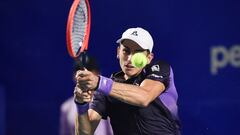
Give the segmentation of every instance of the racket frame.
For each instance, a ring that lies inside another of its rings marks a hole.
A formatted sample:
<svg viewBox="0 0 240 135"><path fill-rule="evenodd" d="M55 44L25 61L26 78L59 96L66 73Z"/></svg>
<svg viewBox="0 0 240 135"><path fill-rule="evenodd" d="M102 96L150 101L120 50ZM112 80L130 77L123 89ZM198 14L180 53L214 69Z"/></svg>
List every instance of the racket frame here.
<svg viewBox="0 0 240 135"><path fill-rule="evenodd" d="M72 35L72 31L74 20L74 16L78 6L79 5L81 0L74 0L74 1L71 7L68 18L66 33L67 47L67 48L69 55L73 58L77 58L80 54L81 53L85 51L87 51L88 47L90 33L91 19L91 14L90 5L88 0L84 0L86 4L87 8L87 24L84 35L83 44L80 50L77 54L75 54L72 46L73 46L72 43L72 38L71 40Z"/></svg>

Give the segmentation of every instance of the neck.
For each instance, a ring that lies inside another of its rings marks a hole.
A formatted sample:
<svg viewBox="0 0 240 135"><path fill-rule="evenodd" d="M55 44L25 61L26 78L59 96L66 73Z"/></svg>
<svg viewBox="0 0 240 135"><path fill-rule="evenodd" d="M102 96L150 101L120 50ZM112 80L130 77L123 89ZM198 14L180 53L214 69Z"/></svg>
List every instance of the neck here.
<svg viewBox="0 0 240 135"><path fill-rule="evenodd" d="M130 78L131 78L131 77L125 74L124 75L124 79L127 80Z"/></svg>
<svg viewBox="0 0 240 135"><path fill-rule="evenodd" d="M141 70L135 74L130 76L131 75L124 74L124 79L127 80L133 78L137 76L141 73L142 70Z"/></svg>

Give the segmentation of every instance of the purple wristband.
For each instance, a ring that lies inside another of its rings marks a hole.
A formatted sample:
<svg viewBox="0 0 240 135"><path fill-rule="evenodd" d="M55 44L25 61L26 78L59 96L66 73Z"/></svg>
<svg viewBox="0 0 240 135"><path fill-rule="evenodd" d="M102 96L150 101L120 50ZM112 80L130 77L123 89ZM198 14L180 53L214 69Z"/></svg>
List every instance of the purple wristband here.
<svg viewBox="0 0 240 135"><path fill-rule="evenodd" d="M76 102L75 102L78 114L81 115L87 112L89 108L89 103L86 103L82 105Z"/></svg>
<svg viewBox="0 0 240 135"><path fill-rule="evenodd" d="M102 76L98 76L100 77L99 82L99 84L97 90L98 91L102 93L107 96L108 96L112 88L113 81L112 80L112 79Z"/></svg>

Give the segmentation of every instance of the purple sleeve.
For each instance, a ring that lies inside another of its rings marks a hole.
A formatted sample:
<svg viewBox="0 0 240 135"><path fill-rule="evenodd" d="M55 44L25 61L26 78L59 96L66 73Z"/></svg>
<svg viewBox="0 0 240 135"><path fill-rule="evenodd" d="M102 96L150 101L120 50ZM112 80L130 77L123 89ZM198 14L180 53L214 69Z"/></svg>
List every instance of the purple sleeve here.
<svg viewBox="0 0 240 135"><path fill-rule="evenodd" d="M94 135L113 135L112 127L111 127L110 123L109 119L110 121L109 117L107 120L104 120L102 119L99 124L97 128L94 133Z"/></svg>
<svg viewBox="0 0 240 135"><path fill-rule="evenodd" d="M173 72L171 67L170 70L170 79L169 86L159 97L162 102L168 109L175 118L178 119L178 110L177 103L178 95L174 82L174 77Z"/></svg>
<svg viewBox="0 0 240 135"><path fill-rule="evenodd" d="M178 110L177 103L178 95L174 82L174 76L173 71L170 65L162 61L159 61L146 67L145 72L147 80L148 79L157 80L163 83L164 84L166 89L161 94L159 97L159 98L162 102L168 109L175 118L178 119Z"/></svg>

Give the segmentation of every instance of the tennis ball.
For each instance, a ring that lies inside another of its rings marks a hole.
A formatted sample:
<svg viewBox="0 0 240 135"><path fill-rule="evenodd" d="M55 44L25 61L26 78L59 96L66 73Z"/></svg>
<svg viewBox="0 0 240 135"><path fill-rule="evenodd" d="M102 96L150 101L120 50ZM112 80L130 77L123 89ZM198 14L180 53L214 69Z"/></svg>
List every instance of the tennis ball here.
<svg viewBox="0 0 240 135"><path fill-rule="evenodd" d="M131 62L133 66L138 68L142 68L146 65L148 61L146 56L142 53L135 53L131 58Z"/></svg>

